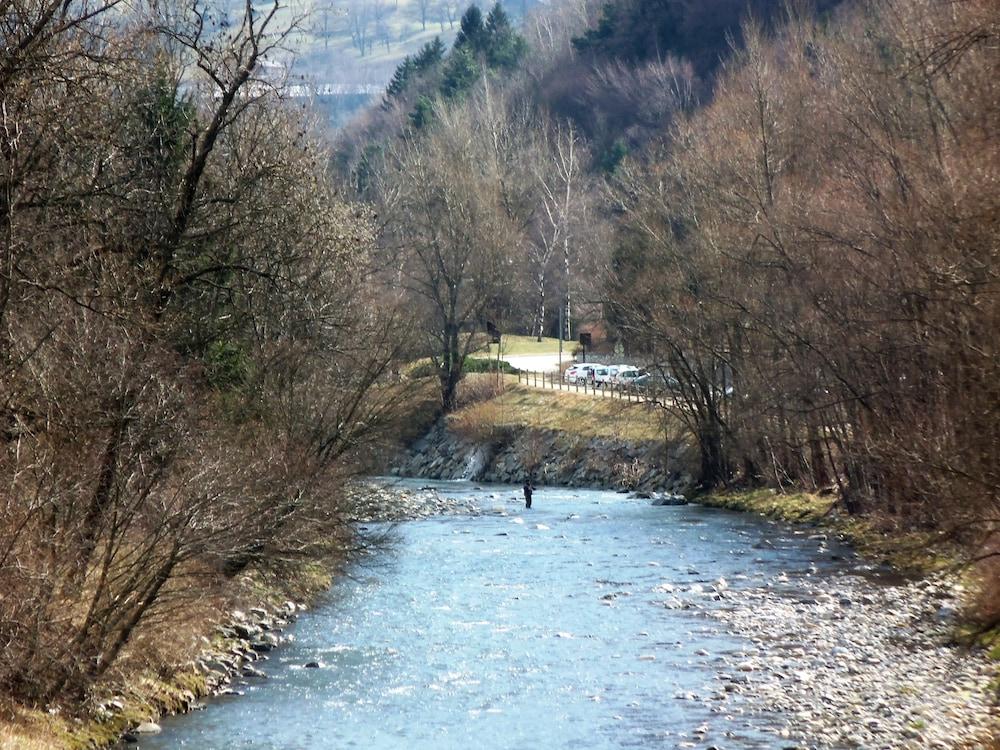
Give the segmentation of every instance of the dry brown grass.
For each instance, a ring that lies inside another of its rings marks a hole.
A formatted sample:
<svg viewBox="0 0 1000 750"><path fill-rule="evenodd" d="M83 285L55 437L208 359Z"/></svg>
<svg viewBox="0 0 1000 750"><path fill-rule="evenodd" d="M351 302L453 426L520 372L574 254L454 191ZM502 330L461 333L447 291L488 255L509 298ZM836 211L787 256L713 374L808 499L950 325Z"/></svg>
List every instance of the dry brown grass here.
<svg viewBox="0 0 1000 750"><path fill-rule="evenodd" d="M456 402L459 409L496 398L505 391L506 381L502 379L498 380L495 374L468 374L459 382L456 397Z"/></svg>
<svg viewBox="0 0 1000 750"><path fill-rule="evenodd" d="M496 424L548 429L586 437L608 437L637 442L664 440L666 415L660 408L644 403L632 403L606 398L598 398L575 393L535 389L509 382L505 391L489 401L489 418ZM458 410L452 419L474 420L476 416L470 408ZM479 416L483 418L486 414L479 405Z"/></svg>
<svg viewBox="0 0 1000 750"><path fill-rule="evenodd" d="M451 431L470 442L481 443L489 443L494 441L500 433L502 425L500 416L501 412L496 401L490 400L474 403L459 410L451 416L448 423Z"/></svg>
<svg viewBox="0 0 1000 750"><path fill-rule="evenodd" d="M0 750L64 750L65 746L50 738L42 738L29 735L17 727L0 727Z"/></svg>
<svg viewBox="0 0 1000 750"><path fill-rule="evenodd" d="M64 750L67 746L65 742L57 739L53 724L60 721L37 711L29 711L20 707L12 707L4 702L0 707L0 750Z"/></svg>

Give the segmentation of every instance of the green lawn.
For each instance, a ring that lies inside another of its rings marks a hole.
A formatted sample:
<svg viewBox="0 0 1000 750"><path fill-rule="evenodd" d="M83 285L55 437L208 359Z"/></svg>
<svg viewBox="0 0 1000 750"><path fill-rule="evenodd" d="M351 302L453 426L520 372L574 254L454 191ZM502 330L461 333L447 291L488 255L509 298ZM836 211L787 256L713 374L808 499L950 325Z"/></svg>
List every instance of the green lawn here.
<svg viewBox="0 0 1000 750"><path fill-rule="evenodd" d="M558 354L559 350L559 342L558 338L543 337L540 343L535 336L509 335L503 335L501 342L501 356L537 355ZM478 357L497 356L497 345L490 344L488 353L484 350L473 355ZM568 360L575 343L571 341L563 342L563 351Z"/></svg>

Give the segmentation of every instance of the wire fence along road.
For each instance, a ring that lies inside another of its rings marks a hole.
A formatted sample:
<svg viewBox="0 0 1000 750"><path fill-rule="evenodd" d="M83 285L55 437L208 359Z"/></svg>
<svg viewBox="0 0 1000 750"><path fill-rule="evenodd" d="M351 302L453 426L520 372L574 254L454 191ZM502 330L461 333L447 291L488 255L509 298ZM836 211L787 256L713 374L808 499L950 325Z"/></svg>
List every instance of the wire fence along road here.
<svg viewBox="0 0 1000 750"><path fill-rule="evenodd" d="M665 394L659 393L652 389L593 382L585 379L570 383L563 380L559 373L554 372L518 370L518 383L537 388L577 393L591 396L624 400L636 402L647 401L655 402L660 401Z"/></svg>

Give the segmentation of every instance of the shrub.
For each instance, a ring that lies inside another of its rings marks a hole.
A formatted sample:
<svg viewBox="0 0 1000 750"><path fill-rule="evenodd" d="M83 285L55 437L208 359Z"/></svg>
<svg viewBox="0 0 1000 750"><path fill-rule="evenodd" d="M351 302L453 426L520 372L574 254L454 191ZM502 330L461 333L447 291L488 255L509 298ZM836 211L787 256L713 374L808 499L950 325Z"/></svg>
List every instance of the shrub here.
<svg viewBox="0 0 1000 750"><path fill-rule="evenodd" d="M411 378L416 379L433 377L437 375L437 369L432 361L428 360L420 362L407 370L407 375Z"/></svg>
<svg viewBox="0 0 1000 750"><path fill-rule="evenodd" d="M638 458L634 458L631 462L623 461L614 465L614 474L623 488L630 490L635 490L638 486L642 478L649 468L642 462Z"/></svg>
<svg viewBox="0 0 1000 750"><path fill-rule="evenodd" d="M462 370L464 374L475 374L492 373L496 371L498 363L494 360L470 357L465 359ZM437 376L438 372L433 362L429 360L421 362L409 369L408 374L410 378L423 378ZM516 374L520 371L505 361L500 361L500 371L505 374Z"/></svg>
<svg viewBox="0 0 1000 750"><path fill-rule="evenodd" d="M473 374L465 378L459 383L456 398L456 406L460 409L467 406L492 399L503 393L505 384L503 380L499 380L491 375Z"/></svg>
<svg viewBox="0 0 1000 750"><path fill-rule="evenodd" d="M501 413L498 404L492 401L483 401L469 406L452 415L449 420L449 427L453 433L470 442L481 444L492 443L497 438L501 427L500 422Z"/></svg>
<svg viewBox="0 0 1000 750"><path fill-rule="evenodd" d="M498 363L494 360L478 358L467 358L463 365L463 373L489 373L496 372ZM499 364L500 371L505 374L516 374L520 371L505 361L501 360Z"/></svg>
<svg viewBox="0 0 1000 750"><path fill-rule="evenodd" d="M229 341L215 341L209 347L205 357L206 373L210 384L217 389L225 390L237 387L245 382L249 373L250 363L246 352L236 343Z"/></svg>

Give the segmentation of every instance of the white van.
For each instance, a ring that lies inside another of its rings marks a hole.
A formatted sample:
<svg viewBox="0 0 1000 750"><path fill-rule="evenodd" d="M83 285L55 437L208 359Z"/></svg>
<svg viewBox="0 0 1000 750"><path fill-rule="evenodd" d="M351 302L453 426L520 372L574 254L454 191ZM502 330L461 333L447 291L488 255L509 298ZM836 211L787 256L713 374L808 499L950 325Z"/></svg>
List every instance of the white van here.
<svg viewBox="0 0 1000 750"><path fill-rule="evenodd" d="M564 376L567 383L590 382L593 380L593 374L595 369L602 366L598 364L588 363L578 363L570 367L565 371Z"/></svg>
<svg viewBox="0 0 1000 750"><path fill-rule="evenodd" d="M592 381L597 385L610 385L613 381L614 376L617 371L617 367L611 366L602 366L604 365L594 368Z"/></svg>

